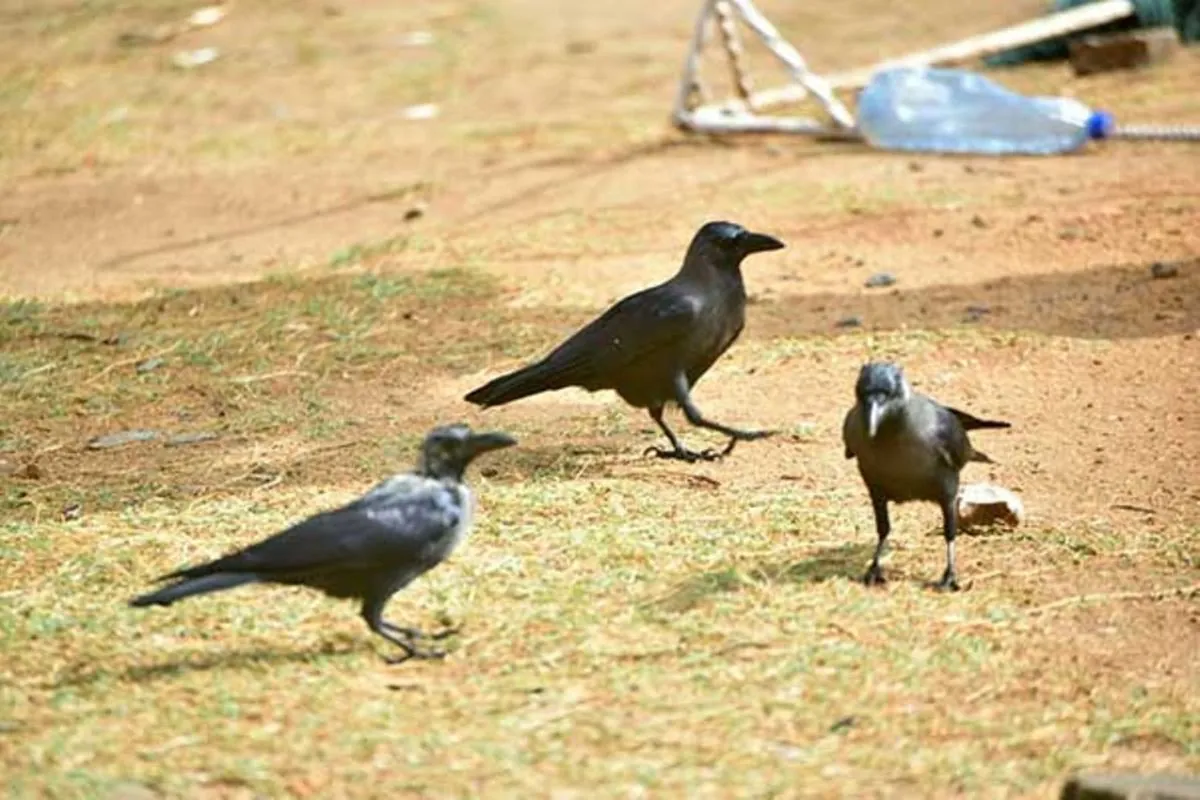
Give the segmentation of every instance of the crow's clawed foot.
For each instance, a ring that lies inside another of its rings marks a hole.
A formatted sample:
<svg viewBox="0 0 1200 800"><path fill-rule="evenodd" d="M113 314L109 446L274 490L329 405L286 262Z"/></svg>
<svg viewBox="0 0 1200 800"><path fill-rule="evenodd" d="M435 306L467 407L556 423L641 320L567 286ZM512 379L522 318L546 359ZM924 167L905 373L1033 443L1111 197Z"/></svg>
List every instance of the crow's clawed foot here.
<svg viewBox="0 0 1200 800"><path fill-rule="evenodd" d="M951 591L955 592L960 591L960 586L957 580L954 572L947 570L940 581L933 587L940 592L946 592Z"/></svg>
<svg viewBox="0 0 1200 800"><path fill-rule="evenodd" d="M389 629L396 634L411 640L422 638L426 635L420 630L415 628L411 628L392 626L388 625Z"/></svg>
<svg viewBox="0 0 1200 800"><path fill-rule="evenodd" d="M429 634L421 634L425 637L431 640L442 640L455 635L461 632L461 625L448 625Z"/></svg>
<svg viewBox="0 0 1200 800"><path fill-rule="evenodd" d="M710 448L699 452L682 448L674 448L670 449L657 446L650 446L644 451L643 456L654 455L656 458L678 460L688 463L694 463L700 461L718 461L732 448L727 448L723 453Z"/></svg>
<svg viewBox="0 0 1200 800"><path fill-rule="evenodd" d="M881 586L887 583L881 567L878 563L872 563L865 574L863 579L863 583L868 586Z"/></svg>

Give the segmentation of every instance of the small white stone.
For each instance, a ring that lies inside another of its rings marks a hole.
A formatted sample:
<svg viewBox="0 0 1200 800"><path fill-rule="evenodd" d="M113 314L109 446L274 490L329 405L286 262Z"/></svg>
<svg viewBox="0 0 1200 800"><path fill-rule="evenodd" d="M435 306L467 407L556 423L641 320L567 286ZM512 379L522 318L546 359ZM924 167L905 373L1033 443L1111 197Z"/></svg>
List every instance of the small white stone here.
<svg viewBox="0 0 1200 800"><path fill-rule="evenodd" d="M424 104L410 106L402 110L402 115L405 119L414 120L426 120L434 118L439 114L440 109L436 104L428 103Z"/></svg>
<svg viewBox="0 0 1200 800"><path fill-rule="evenodd" d="M220 51L214 47L206 47L193 50L176 52L172 57L172 62L178 69L192 69L215 61L220 56Z"/></svg>
<svg viewBox="0 0 1200 800"><path fill-rule="evenodd" d="M214 5L205 7L198 9L191 14L188 19L188 24L194 27L206 27L214 25L223 19L226 13L223 7Z"/></svg>
<svg viewBox="0 0 1200 800"><path fill-rule="evenodd" d="M398 42L401 46L410 47L422 47L431 45L434 41L434 37L432 33L428 31L413 31L399 37Z"/></svg>

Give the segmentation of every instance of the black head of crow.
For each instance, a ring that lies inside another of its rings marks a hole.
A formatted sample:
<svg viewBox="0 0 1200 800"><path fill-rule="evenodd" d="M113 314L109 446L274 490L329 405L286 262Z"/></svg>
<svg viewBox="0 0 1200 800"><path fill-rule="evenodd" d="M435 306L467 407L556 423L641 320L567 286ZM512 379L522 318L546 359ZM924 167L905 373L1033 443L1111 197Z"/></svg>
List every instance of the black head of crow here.
<svg viewBox="0 0 1200 800"><path fill-rule="evenodd" d="M684 270L690 267L710 267L718 270L737 271L746 256L756 253L781 249L785 247L784 243L769 235L750 231L736 223L725 221L715 221L704 224L694 236L684 260Z"/></svg>
<svg viewBox="0 0 1200 800"><path fill-rule="evenodd" d="M862 367L855 388L856 399L867 415L867 433L870 438L874 438L884 423L903 411L904 405L911 397L911 389L900 367L890 362L871 362Z"/></svg>
<svg viewBox="0 0 1200 800"><path fill-rule="evenodd" d="M416 472L432 478L460 481L466 469L475 458L487 452L515 444L515 439L501 432L475 433L468 426L462 423L438 427L429 432L422 445Z"/></svg>

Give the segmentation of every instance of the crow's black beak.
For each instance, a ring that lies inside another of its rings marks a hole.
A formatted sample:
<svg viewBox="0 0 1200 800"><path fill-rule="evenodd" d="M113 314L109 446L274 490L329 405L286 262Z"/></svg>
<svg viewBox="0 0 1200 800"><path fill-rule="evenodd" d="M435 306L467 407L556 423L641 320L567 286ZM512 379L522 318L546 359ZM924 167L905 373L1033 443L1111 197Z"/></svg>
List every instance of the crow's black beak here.
<svg viewBox="0 0 1200 800"><path fill-rule="evenodd" d="M884 404L876 400L867 400L867 428L868 438L874 439L878 432L884 413Z"/></svg>
<svg viewBox="0 0 1200 800"><path fill-rule="evenodd" d="M747 254L783 249L786 245L779 240L771 236L764 234L751 232L747 232L741 237L741 246L744 253Z"/></svg>
<svg viewBox="0 0 1200 800"><path fill-rule="evenodd" d="M470 440L470 448L474 456L486 452L512 446L518 444L516 439L504 433L498 432L488 432L490 433L473 434Z"/></svg>

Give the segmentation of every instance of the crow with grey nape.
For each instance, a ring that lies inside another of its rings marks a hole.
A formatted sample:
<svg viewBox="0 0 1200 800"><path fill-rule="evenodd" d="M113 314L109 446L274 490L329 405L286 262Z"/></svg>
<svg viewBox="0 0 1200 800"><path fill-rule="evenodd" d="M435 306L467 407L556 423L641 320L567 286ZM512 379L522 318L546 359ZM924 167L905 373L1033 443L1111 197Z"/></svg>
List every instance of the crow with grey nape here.
<svg viewBox="0 0 1200 800"><path fill-rule="evenodd" d="M557 347L542 360L495 379L464 396L467 401L483 407L502 405L539 393L577 386L590 391L613 390L630 406L646 409L670 442L670 448L650 447L646 453L689 462L718 459L730 453L737 442L765 438L773 432L737 429L706 418L691 399L691 389L738 337L745 324L746 294L740 267L743 259L750 254L780 249L786 245L770 235L755 233L731 222L708 222L696 232L677 274L666 282L624 298ZM664 409L671 404L679 405L690 424L729 436L729 444L722 450L693 451L685 447L664 420Z"/></svg>
<svg viewBox="0 0 1200 800"><path fill-rule="evenodd" d="M970 461L993 463L990 458L973 447L967 435L969 430L1011 427L1010 423L980 419L967 413L941 405L929 397L912 391L901 369L892 363L872 362L862 367L855 386L856 403L844 418L843 435L846 458L856 460L872 502L879 544L863 581L869 585L884 583L880 560L890 529L888 502L935 501L942 510L947 564L938 589L959 590L955 565L955 542L958 521L957 504L960 471Z"/></svg>
<svg viewBox="0 0 1200 800"><path fill-rule="evenodd" d="M414 628L401 628L383 619L382 612L390 597L448 557L470 530L474 499L463 479L465 469L480 454L516 444L514 439L504 433L474 433L467 425L457 424L435 428L425 437L415 470L388 478L349 505L314 516L260 542L216 560L165 575L160 580L174 581L160 590L132 599L131 606L169 605L189 596L224 590L252 582L308 586L336 598L351 598L361 601L361 614L371 631L400 648L402 655L387 660L395 664L411 658L441 658L445 651L419 648L417 639L440 639L455 632L451 629L428 635Z"/></svg>

